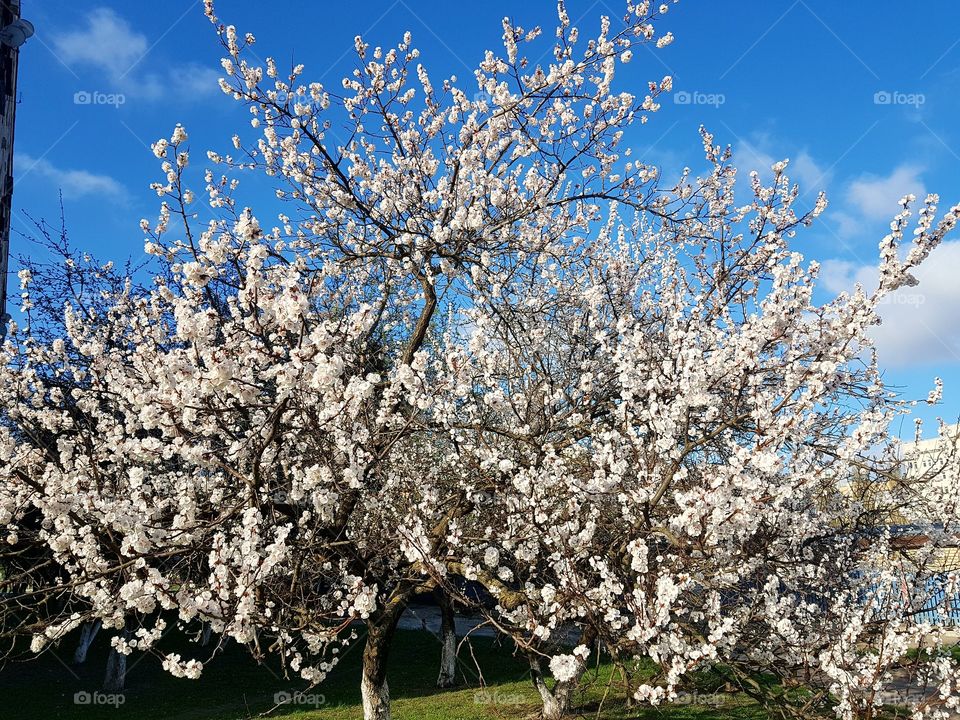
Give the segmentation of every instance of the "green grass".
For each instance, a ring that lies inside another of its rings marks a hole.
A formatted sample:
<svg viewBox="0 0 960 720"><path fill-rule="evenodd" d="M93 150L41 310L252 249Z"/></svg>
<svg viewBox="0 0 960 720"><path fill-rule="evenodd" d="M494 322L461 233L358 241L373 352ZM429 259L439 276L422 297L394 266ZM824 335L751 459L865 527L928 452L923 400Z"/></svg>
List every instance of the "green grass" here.
<svg viewBox="0 0 960 720"><path fill-rule="evenodd" d="M200 681L174 678L163 671L157 658L132 655L122 705L75 705L74 693L97 691L103 678L108 636L101 632L85 665L68 669L51 652L29 662L9 664L0 671L0 719L37 720L55 718L78 718L85 720L235 720L257 716L273 706L274 693L305 688L303 683L284 679L276 666L258 666L241 647L233 646L206 667ZM395 719L402 720L504 720L535 717L540 705L524 663L507 647L487 638L475 639L461 654L461 687L440 691L434 687L439 665L440 645L430 633L400 631L391 653L389 678ZM626 707L621 689L611 684L612 666L603 664L590 670L585 688L576 699L576 716L616 720L718 720L722 718L760 719L764 716L757 706L735 696L706 696L720 703L673 705L664 709ZM359 698L360 647L357 643L323 684L307 692L323 704L303 704L276 710L271 717L317 720L355 720L362 717ZM72 643L53 651L66 660L72 656ZM185 658L193 655L178 649Z"/></svg>

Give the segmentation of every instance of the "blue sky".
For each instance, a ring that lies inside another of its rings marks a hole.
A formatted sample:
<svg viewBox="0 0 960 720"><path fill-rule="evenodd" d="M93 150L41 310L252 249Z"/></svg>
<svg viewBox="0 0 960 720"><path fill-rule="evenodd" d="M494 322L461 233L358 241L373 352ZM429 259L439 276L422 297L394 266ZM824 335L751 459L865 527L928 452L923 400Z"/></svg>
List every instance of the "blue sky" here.
<svg viewBox="0 0 960 720"><path fill-rule="evenodd" d="M672 31L677 41L659 52L640 50L623 81L641 88L647 80L673 75L675 93L649 123L631 134L636 153L670 175L699 160L698 126L704 123L720 143L733 144L740 168L764 170L776 159L790 158L793 176L811 199L823 188L832 202L822 222L798 239L798 250L824 263L823 293L849 288L855 280L870 282L879 242L902 194L939 192L944 206L960 201L960 2L938 0L911 8L895 2L837 2L833 0L746 0L736 3L685 0L674 6L659 29ZM139 218L156 216L158 199L146 186L160 177L149 144L182 122L190 133L194 160L199 164L207 149L227 151L232 133L249 129L244 109L218 91L220 48L198 0L128 1L23 0L24 13L38 32L21 51L14 196L13 253L31 249L17 233L29 230L24 214L57 221L59 191L63 192L67 223L74 244L109 260L142 254ZM391 45L409 29L432 75L467 77L486 47L500 46L500 19L507 14L522 26L550 25L555 13L553 1L458 3L412 0L376 0L347 4L285 0L219 0L220 19L258 36L258 54L306 64L305 78L331 84L352 68L353 37L360 32L372 44ZM955 421L960 410L960 234L934 254L917 287L890 302L877 337L886 378L911 396L925 397L937 373L945 379L944 405L918 414ZM620 0L570 1L570 15L586 31L604 14L621 17Z"/></svg>

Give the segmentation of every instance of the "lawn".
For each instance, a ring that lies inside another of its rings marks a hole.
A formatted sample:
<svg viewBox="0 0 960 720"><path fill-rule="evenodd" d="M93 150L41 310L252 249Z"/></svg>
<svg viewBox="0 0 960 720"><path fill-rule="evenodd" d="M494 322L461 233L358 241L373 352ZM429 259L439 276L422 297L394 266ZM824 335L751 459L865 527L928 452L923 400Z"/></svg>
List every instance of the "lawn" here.
<svg viewBox="0 0 960 720"><path fill-rule="evenodd" d="M47 720L54 718L78 718L85 720L235 720L259 716L273 707L276 694L304 690L303 683L284 680L277 666L257 666L242 649L234 645L206 668L200 681L177 679L164 672L154 656L131 656L127 687L121 698L98 697L88 704L75 703L76 693L95 693L103 680L108 638L101 632L84 666L70 667L68 661L72 655L72 644L28 662L9 664L0 671L0 719ZM476 638L461 654L461 687L439 691L434 686L439 665L440 644L429 632L400 631L392 652L389 680L394 701L394 717L400 720L503 720L535 717L539 704L524 664L507 647L489 638ZM622 693L610 685L612 667L603 664L590 670L588 686L577 699L577 716L613 720L652 718L673 720L765 717L757 707L738 697L689 693L690 702L661 709L626 707ZM355 720L362 717L358 688L360 644L346 654L343 661L324 683L297 698L295 702L272 712L270 717L322 720Z"/></svg>

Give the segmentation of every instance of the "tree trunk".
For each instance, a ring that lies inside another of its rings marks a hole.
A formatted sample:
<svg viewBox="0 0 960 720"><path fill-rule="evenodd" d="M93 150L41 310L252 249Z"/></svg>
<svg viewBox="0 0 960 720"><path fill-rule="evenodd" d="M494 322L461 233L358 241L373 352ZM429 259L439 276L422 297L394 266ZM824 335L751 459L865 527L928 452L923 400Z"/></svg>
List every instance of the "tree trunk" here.
<svg viewBox="0 0 960 720"><path fill-rule="evenodd" d="M437 598L441 616L441 644L442 648L441 655L440 672L437 682L437 687L442 688L452 687L456 684L457 642L455 623L455 612L452 598L445 592L437 590Z"/></svg>
<svg viewBox="0 0 960 720"><path fill-rule="evenodd" d="M106 671L103 686L104 691L110 693L117 693L123 691L125 684L125 680L127 661L127 656L119 652L112 646L107 660ZM133 634L128 624L123 633L123 638L127 639Z"/></svg>
<svg viewBox="0 0 960 720"><path fill-rule="evenodd" d="M541 698L542 702L541 716L543 720L558 720L566 715L570 709L574 692L587 668L587 661L578 659L576 674L572 679L562 682L555 682L552 689L548 687L543 672L540 655L531 655L529 659L531 668L531 674L534 686ZM596 634L589 625L584 631L581 637L581 644L591 647L596 639Z"/></svg>
<svg viewBox="0 0 960 720"><path fill-rule="evenodd" d="M391 720L390 699L387 677L387 661L396 626L406 604L394 599L383 612L367 620L367 637L364 645L361 690L364 720Z"/></svg>
<svg viewBox="0 0 960 720"><path fill-rule="evenodd" d="M212 632L212 628L210 622L205 622L203 625L201 640L201 646L204 647L208 646L211 636Z"/></svg>
<svg viewBox="0 0 960 720"><path fill-rule="evenodd" d="M637 705L634 696L634 687L632 674L628 666L628 664L619 659L619 654L612 653L615 672L619 672L623 678L624 688L626 697L625 706L631 709Z"/></svg>
<svg viewBox="0 0 960 720"><path fill-rule="evenodd" d="M98 619L95 621L84 623L81 630L80 640L74 654L73 663L78 665L85 662L90 645L101 627L101 621Z"/></svg>
<svg viewBox="0 0 960 720"><path fill-rule="evenodd" d="M534 686L541 698L542 704L541 716L543 720L558 720L564 716L569 708L572 689L576 682L575 680L561 683L556 682L552 691L546 683L539 658L531 658L530 661L532 678Z"/></svg>
<svg viewBox="0 0 960 720"><path fill-rule="evenodd" d="M127 656L118 652L115 648L111 648L107 661L106 672L103 687L103 691L111 693L121 692L124 688L125 683L126 663Z"/></svg>

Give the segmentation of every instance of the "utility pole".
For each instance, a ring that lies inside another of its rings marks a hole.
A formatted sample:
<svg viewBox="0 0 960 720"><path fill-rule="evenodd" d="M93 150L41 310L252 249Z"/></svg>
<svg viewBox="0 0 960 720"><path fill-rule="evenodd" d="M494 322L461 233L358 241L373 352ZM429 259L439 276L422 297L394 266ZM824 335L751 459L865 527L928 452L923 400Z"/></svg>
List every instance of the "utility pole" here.
<svg viewBox="0 0 960 720"><path fill-rule="evenodd" d="M20 18L20 0L0 0L0 341L5 337L9 317L6 312L8 282L13 183L13 154L15 122L17 77L19 48L35 32L32 24Z"/></svg>

